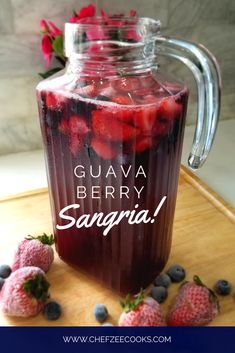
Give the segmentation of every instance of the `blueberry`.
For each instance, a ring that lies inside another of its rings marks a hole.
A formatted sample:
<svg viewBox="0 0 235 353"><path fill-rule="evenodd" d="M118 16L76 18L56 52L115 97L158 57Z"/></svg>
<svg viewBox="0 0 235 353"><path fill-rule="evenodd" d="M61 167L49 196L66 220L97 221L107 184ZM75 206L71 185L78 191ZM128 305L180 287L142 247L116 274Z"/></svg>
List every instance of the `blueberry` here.
<svg viewBox="0 0 235 353"><path fill-rule="evenodd" d="M102 95L98 95L95 99L95 100L102 101L110 101L110 98L106 96Z"/></svg>
<svg viewBox="0 0 235 353"><path fill-rule="evenodd" d="M171 280L168 274L164 273L162 273L158 275L154 281L154 285L157 286L162 286L167 288L171 284Z"/></svg>
<svg viewBox="0 0 235 353"><path fill-rule="evenodd" d="M0 276L1 278L5 278L9 277L12 271L10 266L5 264L1 265L0 266Z"/></svg>
<svg viewBox="0 0 235 353"><path fill-rule="evenodd" d="M177 264L172 266L168 269L167 273L173 282L178 282L176 283L183 281L185 279L186 273L183 267Z"/></svg>
<svg viewBox="0 0 235 353"><path fill-rule="evenodd" d="M4 284L5 280L4 279L0 277L0 292Z"/></svg>
<svg viewBox="0 0 235 353"><path fill-rule="evenodd" d="M107 323L102 324L102 326L107 326L108 327L115 326L111 323L107 322Z"/></svg>
<svg viewBox="0 0 235 353"><path fill-rule="evenodd" d="M222 295L227 295L231 293L232 286L231 285L227 280L221 279L222 280L218 280L215 285L215 290L217 294Z"/></svg>
<svg viewBox="0 0 235 353"><path fill-rule="evenodd" d="M94 308L94 311L93 312L95 317L97 321L102 322L103 322L107 319L108 315L108 311L105 305L101 304L96 304Z"/></svg>
<svg viewBox="0 0 235 353"><path fill-rule="evenodd" d="M152 292L151 290L151 295L153 298L154 299L159 303L161 303L165 301L168 295L167 289L165 287L161 286L156 286L158 287L153 287Z"/></svg>
<svg viewBox="0 0 235 353"><path fill-rule="evenodd" d="M44 315L47 320L57 320L61 315L61 307L57 302L53 301L52 301L48 303L44 306L43 313Z"/></svg>
<svg viewBox="0 0 235 353"><path fill-rule="evenodd" d="M51 128L52 129L57 129L60 119L61 118L57 115L59 114L54 112L48 111L46 115L46 120L47 126Z"/></svg>

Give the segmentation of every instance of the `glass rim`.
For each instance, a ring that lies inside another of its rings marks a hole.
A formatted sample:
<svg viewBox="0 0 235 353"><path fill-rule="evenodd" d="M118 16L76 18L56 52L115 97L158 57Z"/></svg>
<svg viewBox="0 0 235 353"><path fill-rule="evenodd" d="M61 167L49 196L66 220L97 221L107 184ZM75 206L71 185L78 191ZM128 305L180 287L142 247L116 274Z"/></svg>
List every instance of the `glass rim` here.
<svg viewBox="0 0 235 353"><path fill-rule="evenodd" d="M127 29L131 29L136 28L137 25L145 27L151 26L151 30L153 31L153 34L159 32L160 28L161 28L161 24L160 20L146 17L131 17L119 16L109 17L112 21L113 22L118 22L116 23L108 24L104 18L100 16L94 16L78 20L78 22L74 23L66 22L65 25L66 28L71 28L71 30L80 29L89 29L94 28L98 26L103 27L109 29L114 29L118 28ZM123 24L119 24L122 19L125 23ZM95 19L98 23L92 23Z"/></svg>

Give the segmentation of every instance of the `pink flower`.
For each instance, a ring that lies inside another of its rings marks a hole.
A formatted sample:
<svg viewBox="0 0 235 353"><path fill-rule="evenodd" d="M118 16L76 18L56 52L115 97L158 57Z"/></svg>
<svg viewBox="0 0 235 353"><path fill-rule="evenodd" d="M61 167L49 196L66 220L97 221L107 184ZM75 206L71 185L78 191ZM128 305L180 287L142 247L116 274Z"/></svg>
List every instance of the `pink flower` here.
<svg viewBox="0 0 235 353"><path fill-rule="evenodd" d="M51 27L49 32L52 37L58 37L56 36L62 35L63 32L57 27L56 27L54 23L50 21L48 21L48 22L50 26Z"/></svg>
<svg viewBox="0 0 235 353"><path fill-rule="evenodd" d="M127 35L127 39L129 39L133 40L138 41L142 38L141 37L136 31L137 30L132 29L128 31Z"/></svg>
<svg viewBox="0 0 235 353"><path fill-rule="evenodd" d="M78 18L77 14L74 14L74 15L70 17L69 22L72 23L77 23L78 19L79 21L79 16Z"/></svg>
<svg viewBox="0 0 235 353"><path fill-rule="evenodd" d="M47 33L49 30L48 24L47 24L46 20L42 19L40 22L40 29L42 33Z"/></svg>
<svg viewBox="0 0 235 353"><path fill-rule="evenodd" d="M51 61L52 53L52 42L49 36L45 34L42 36L41 45L41 50L43 55L46 62L46 68L48 67Z"/></svg>
<svg viewBox="0 0 235 353"><path fill-rule="evenodd" d="M101 8L100 13L101 17L105 20L107 20L105 21L109 20L109 15L102 9Z"/></svg>
<svg viewBox="0 0 235 353"><path fill-rule="evenodd" d="M79 18L93 17L95 14L96 10L93 4L89 4L87 7L83 7L80 11L78 15Z"/></svg>
<svg viewBox="0 0 235 353"><path fill-rule="evenodd" d="M101 26L97 26L97 27L87 30L86 33L87 38L92 41L93 40L100 40L107 39L108 37L108 35L106 35L102 27Z"/></svg>
<svg viewBox="0 0 235 353"><path fill-rule="evenodd" d="M131 11L130 9L129 16L132 17L136 17L137 15L137 11L132 9Z"/></svg>

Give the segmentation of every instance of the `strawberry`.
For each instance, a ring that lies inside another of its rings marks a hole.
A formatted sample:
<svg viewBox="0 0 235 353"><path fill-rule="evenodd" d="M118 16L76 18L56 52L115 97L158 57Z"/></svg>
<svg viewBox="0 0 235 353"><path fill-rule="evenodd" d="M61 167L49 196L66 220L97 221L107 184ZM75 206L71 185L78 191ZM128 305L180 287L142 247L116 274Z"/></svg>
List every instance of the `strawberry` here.
<svg viewBox="0 0 235 353"><path fill-rule="evenodd" d="M59 131L60 131L64 134L68 134L69 132L69 120L67 119L62 119L58 127Z"/></svg>
<svg viewBox="0 0 235 353"><path fill-rule="evenodd" d="M12 271L15 271L20 268L27 266L33 266L41 268L44 272L48 271L54 259L54 252L51 246L54 242L54 239L52 235L48 236L45 233L36 237L30 236L27 237L19 243L14 256L12 268Z"/></svg>
<svg viewBox="0 0 235 353"><path fill-rule="evenodd" d="M166 119L172 120L180 116L182 112L182 106L179 102L178 104L173 97L169 97L162 99L162 101L158 109L158 116L160 116Z"/></svg>
<svg viewBox="0 0 235 353"><path fill-rule="evenodd" d="M117 119L117 114L113 114L112 112L102 110L101 112L97 110L92 112L92 125L94 133L99 137L110 140L115 141L125 141L133 139L139 134L139 129L127 124L122 122Z"/></svg>
<svg viewBox="0 0 235 353"><path fill-rule="evenodd" d="M97 89L95 84L93 82L92 84L82 87L80 87L74 90L74 92L78 93L80 95L91 97L95 97L97 94Z"/></svg>
<svg viewBox="0 0 235 353"><path fill-rule="evenodd" d="M123 92L128 92L133 91L139 88L140 86L140 80L136 78L132 77L122 77L122 78L115 80L112 83L113 87L117 90Z"/></svg>
<svg viewBox="0 0 235 353"><path fill-rule="evenodd" d="M118 104L123 105L131 105L133 104L133 100L128 96L116 96L114 97L113 97L112 101Z"/></svg>
<svg viewBox="0 0 235 353"><path fill-rule="evenodd" d="M69 148L71 152L74 156L76 156L78 152L79 152L83 145L83 138L77 133L73 133L72 131L69 135Z"/></svg>
<svg viewBox="0 0 235 353"><path fill-rule="evenodd" d="M194 282L187 282L181 286L178 294L173 305L170 310L167 320L168 326L199 326L207 324L217 315L219 310L219 306L217 298L213 291L207 288L201 281L198 276L194 276Z"/></svg>
<svg viewBox="0 0 235 353"><path fill-rule="evenodd" d="M47 108L53 110L57 109L61 109L64 103L66 103L67 99L67 98L60 94L51 92L48 92L46 96L46 104Z"/></svg>
<svg viewBox="0 0 235 353"><path fill-rule="evenodd" d="M152 88L147 87L143 87L141 88L140 88L134 91L133 94L140 97L144 98L146 96L153 94L153 92ZM155 100L156 102L156 98L155 96Z"/></svg>
<svg viewBox="0 0 235 353"><path fill-rule="evenodd" d="M5 280L4 284L0 293L0 306L4 314L11 316L26 317L34 316L38 314L43 308L44 304L48 297L48 289L50 285L47 281L44 272L40 268L31 266L21 268L12 273L9 278Z"/></svg>
<svg viewBox="0 0 235 353"><path fill-rule="evenodd" d="M124 310L119 319L118 325L121 326L165 326L165 324L160 306L153 298L149 297L144 298L143 289L134 301L130 301L129 296L127 296L126 300L120 303Z"/></svg>
<svg viewBox="0 0 235 353"><path fill-rule="evenodd" d="M87 127L85 120L81 117L77 115L73 115L75 116L71 116L68 121L68 126L69 132L73 134L74 133L78 133L82 135L87 133L91 130Z"/></svg>
<svg viewBox="0 0 235 353"><path fill-rule="evenodd" d="M164 118L158 117L153 127L152 132L154 136L163 136L167 135L170 131L173 125L171 120L166 119Z"/></svg>
<svg viewBox="0 0 235 353"><path fill-rule="evenodd" d="M137 152L142 152L153 147L154 143L154 142L153 138L149 136L145 137L140 136L133 144L133 149Z"/></svg>
<svg viewBox="0 0 235 353"><path fill-rule="evenodd" d="M155 122L156 121L157 111L155 106L147 106L137 111L136 110L134 117L134 122L137 127L141 129L142 133L143 133L147 135L151 135L151 132Z"/></svg>
<svg viewBox="0 0 235 353"><path fill-rule="evenodd" d="M102 140L96 137L94 137L91 141L91 146L97 154L98 155L104 159L109 160L109 159L113 159L116 156L117 152L115 148L111 146L111 144L110 143L106 143Z"/></svg>

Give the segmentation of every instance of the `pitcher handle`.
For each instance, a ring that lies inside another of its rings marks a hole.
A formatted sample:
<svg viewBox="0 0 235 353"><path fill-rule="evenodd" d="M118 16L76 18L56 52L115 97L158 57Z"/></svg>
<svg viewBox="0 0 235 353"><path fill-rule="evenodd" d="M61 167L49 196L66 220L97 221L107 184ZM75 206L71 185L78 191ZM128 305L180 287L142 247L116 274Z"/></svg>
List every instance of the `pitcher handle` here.
<svg viewBox="0 0 235 353"><path fill-rule="evenodd" d="M215 58L203 45L190 42L175 38L159 36L156 39L157 54L163 55L175 58L183 62L192 72L197 84L198 99L197 120L192 147L188 160L188 164L191 169L195 170L201 167L205 161L212 146L218 123L220 108L221 82L221 76L219 66Z"/></svg>

